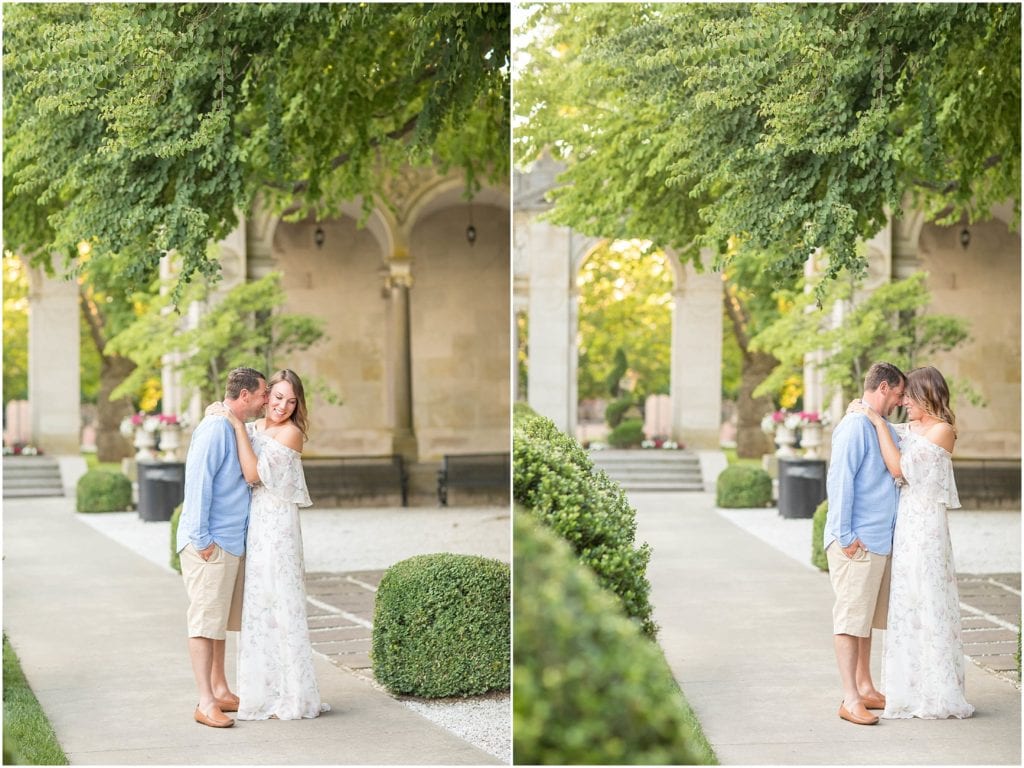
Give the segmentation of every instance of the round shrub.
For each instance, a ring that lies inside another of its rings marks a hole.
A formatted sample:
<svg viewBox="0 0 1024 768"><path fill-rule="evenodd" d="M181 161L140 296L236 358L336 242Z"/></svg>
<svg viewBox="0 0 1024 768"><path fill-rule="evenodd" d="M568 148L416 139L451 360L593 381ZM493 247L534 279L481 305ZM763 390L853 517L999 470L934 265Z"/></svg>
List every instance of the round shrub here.
<svg viewBox="0 0 1024 768"><path fill-rule="evenodd" d="M103 470L90 470L79 479L76 489L76 510L81 513L94 513L129 510L132 505L132 482L124 475L119 472Z"/></svg>
<svg viewBox="0 0 1024 768"><path fill-rule="evenodd" d="M612 595L600 587L592 571L576 562L568 545L542 526L528 512L516 510L514 528L514 633L513 750L515 764L551 765L626 764L715 764L715 758L658 645L645 635L624 614Z"/></svg>
<svg viewBox="0 0 1024 768"><path fill-rule="evenodd" d="M390 567L383 576L376 593L371 657L376 680L394 693L430 697L441 697L480 694L492 690L508 690L510 681L510 574L508 564L483 557L443 553L411 557Z"/></svg>
<svg viewBox="0 0 1024 768"><path fill-rule="evenodd" d="M816 509L813 516L812 529L812 543L811 561L813 565L822 570L827 572L829 570L823 542L828 508L828 503L825 499Z"/></svg>
<svg viewBox="0 0 1024 768"><path fill-rule="evenodd" d="M605 420L608 425L614 429L622 422L627 412L634 404L633 397L624 397L612 401L605 407Z"/></svg>
<svg viewBox="0 0 1024 768"><path fill-rule="evenodd" d="M635 548L636 516L622 489L602 471L595 471L590 457L578 442L558 430L552 421L522 407L515 412L513 448L513 494L515 501L521 504L541 522L567 541L580 561L596 573L601 586L617 595L627 615L635 619L646 633L653 636L656 632L649 601L650 584L645 576L651 549L645 544Z"/></svg>
<svg viewBox="0 0 1024 768"><path fill-rule="evenodd" d="M716 485L716 503L719 508L758 508L768 506L772 501L772 483L770 475L763 469L746 466L730 466L719 474Z"/></svg>
<svg viewBox="0 0 1024 768"><path fill-rule="evenodd" d="M180 557L177 548L177 532L180 520L182 509L182 505L178 505L175 509L170 520L170 549L171 553L170 562L171 567L179 573L181 573Z"/></svg>
<svg viewBox="0 0 1024 768"><path fill-rule="evenodd" d="M610 432L607 439L610 445L616 448L623 448L636 447L640 446L644 439L643 421L639 419L628 419L623 421Z"/></svg>

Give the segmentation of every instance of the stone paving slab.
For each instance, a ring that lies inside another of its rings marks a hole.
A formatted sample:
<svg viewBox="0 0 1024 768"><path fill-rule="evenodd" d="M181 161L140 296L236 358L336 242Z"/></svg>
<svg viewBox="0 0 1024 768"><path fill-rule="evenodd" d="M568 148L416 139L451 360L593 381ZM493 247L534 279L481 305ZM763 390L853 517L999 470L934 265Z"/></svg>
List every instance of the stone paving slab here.
<svg viewBox="0 0 1024 768"><path fill-rule="evenodd" d="M314 720L243 722L230 729L208 729L192 721L196 689L188 659L184 620L187 604L180 576L127 550L81 521L65 498L25 501L6 500L3 512L3 624L29 682L72 764L183 765L269 764L332 765L487 764L505 762L415 712L365 680L346 673L320 656L313 658L321 694L333 709ZM227 653L234 659L235 641L230 632ZM166 526L160 539L167 547Z"/></svg>
<svg viewBox="0 0 1024 768"><path fill-rule="evenodd" d="M966 669L967 698L976 708L976 716L963 720L885 720L870 729L852 725L837 717L840 693L829 621L833 598L827 575L804 564L809 558L809 535L788 551L769 541L769 528L800 528L764 518L777 516L773 510L752 518L765 524L758 533L742 527L748 510L731 511L740 523L716 510L713 494L629 494L630 501L637 509L637 539L651 544L653 552L648 569L655 620L661 627L657 641L723 765L933 765L1021 765L1021 695L1019 685L971 663ZM881 680L878 652L871 657L876 680Z"/></svg>

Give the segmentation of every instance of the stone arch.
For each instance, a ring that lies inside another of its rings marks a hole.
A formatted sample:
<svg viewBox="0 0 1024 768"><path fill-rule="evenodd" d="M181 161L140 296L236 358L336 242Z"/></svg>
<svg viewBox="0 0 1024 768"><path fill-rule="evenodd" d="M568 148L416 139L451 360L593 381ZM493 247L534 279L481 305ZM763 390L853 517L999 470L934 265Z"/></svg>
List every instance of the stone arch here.
<svg viewBox="0 0 1024 768"><path fill-rule="evenodd" d="M463 196L464 184L460 178L449 178L426 184L408 199L403 226L410 272L408 300L411 424L421 459L438 460L445 454L506 451L508 446L510 305L509 284L509 198L506 190L484 187L469 201ZM472 221L476 240L469 241L466 230ZM479 398L478 392L488 392L487 398Z"/></svg>
<svg viewBox="0 0 1024 768"><path fill-rule="evenodd" d="M530 170L515 174L515 304L517 313L525 313L529 328L529 358L527 398L531 406L571 434L576 430L577 368L576 335L578 324L575 277L586 256L608 238L585 235L546 221L542 214L551 208L546 193L556 184L558 165L544 156ZM721 372L722 286L719 276L679 263L678 258L669 258L675 280L671 361L672 437L694 448L718 449L721 408L720 379Z"/></svg>

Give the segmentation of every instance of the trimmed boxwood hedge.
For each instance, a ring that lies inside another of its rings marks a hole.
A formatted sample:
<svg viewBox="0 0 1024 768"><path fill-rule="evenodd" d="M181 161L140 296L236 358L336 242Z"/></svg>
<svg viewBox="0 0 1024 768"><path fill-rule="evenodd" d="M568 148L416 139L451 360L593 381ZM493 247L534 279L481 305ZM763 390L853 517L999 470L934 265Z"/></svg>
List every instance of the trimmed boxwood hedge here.
<svg viewBox="0 0 1024 768"><path fill-rule="evenodd" d="M415 556L395 564L386 571L376 593L373 625L371 659L376 680L394 693L430 697L442 697L479 694L494 690L508 690L510 682L510 574L508 565L496 560L477 556L443 553Z"/></svg>
<svg viewBox="0 0 1024 768"><path fill-rule="evenodd" d="M516 764L559 765L616 764L716 764L715 756L676 682L659 646L640 632L635 622L628 620L612 594L601 588L592 571L576 562L570 547L519 507L514 516L514 614L513 756Z"/></svg>
<svg viewBox="0 0 1024 768"><path fill-rule="evenodd" d="M175 509L170 520L170 566L179 573L181 573L180 557L177 548L177 533L183 506L179 504Z"/></svg>
<svg viewBox="0 0 1024 768"><path fill-rule="evenodd" d="M526 406L517 403L514 413L513 466L513 498L570 544L579 560L595 572L601 585L619 597L627 615L637 620L645 633L653 637L657 633L649 601L650 584L645 576L650 556L649 545L634 547L636 527L635 510L629 505L623 490L602 471L595 471L591 460L579 443L558 430L552 421L537 414Z"/></svg>
<svg viewBox="0 0 1024 768"><path fill-rule="evenodd" d="M86 472L79 480L76 487L76 510L81 513L97 513L129 510L132 506L132 485L130 480L120 472L95 469Z"/></svg>
<svg viewBox="0 0 1024 768"><path fill-rule="evenodd" d="M716 483L716 503L719 508L762 508L772 503L772 484L771 477L765 470L755 467L738 465L728 467L719 474Z"/></svg>
<svg viewBox="0 0 1024 768"><path fill-rule="evenodd" d="M619 448L639 447L644 440L643 421L639 419L626 419L613 429L608 436L608 442L612 447Z"/></svg>
<svg viewBox="0 0 1024 768"><path fill-rule="evenodd" d="M824 549L823 541L829 502L825 500L817 507L813 516L812 528L811 559L812 564L821 570L825 571L829 570L827 559Z"/></svg>

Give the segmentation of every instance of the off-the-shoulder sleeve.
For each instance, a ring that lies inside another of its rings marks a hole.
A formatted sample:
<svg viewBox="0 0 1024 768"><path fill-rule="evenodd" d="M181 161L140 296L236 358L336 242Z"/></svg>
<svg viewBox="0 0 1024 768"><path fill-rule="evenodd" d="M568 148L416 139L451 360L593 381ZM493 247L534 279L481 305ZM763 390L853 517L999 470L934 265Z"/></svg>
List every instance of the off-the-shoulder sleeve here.
<svg viewBox="0 0 1024 768"><path fill-rule="evenodd" d="M894 423L890 424L896 435L898 447L903 442L909 429L909 424L905 422L903 423Z"/></svg>
<svg viewBox="0 0 1024 768"><path fill-rule="evenodd" d="M312 505L307 489L299 453L276 441L270 439L259 455L257 469L261 482L270 493L284 501L296 504L301 507L307 507Z"/></svg>

